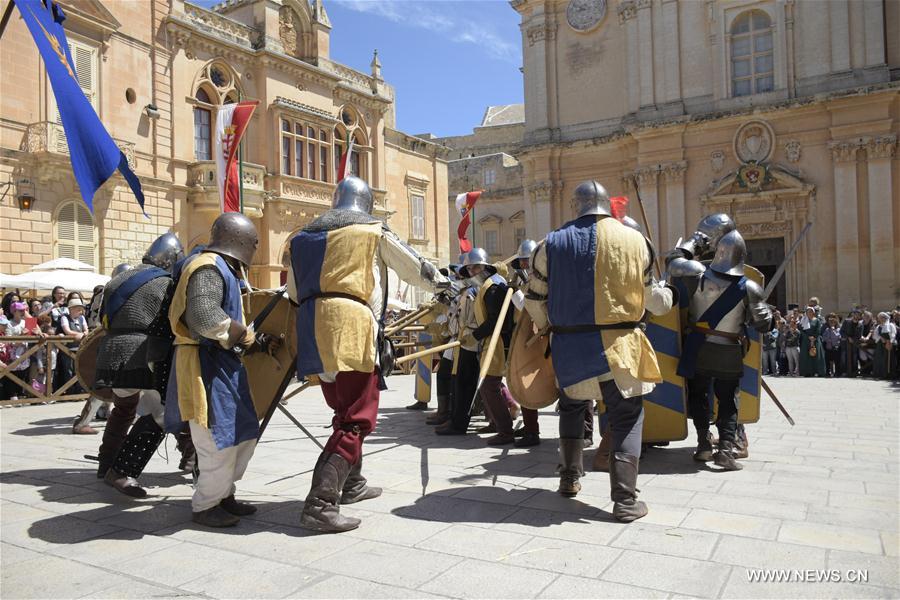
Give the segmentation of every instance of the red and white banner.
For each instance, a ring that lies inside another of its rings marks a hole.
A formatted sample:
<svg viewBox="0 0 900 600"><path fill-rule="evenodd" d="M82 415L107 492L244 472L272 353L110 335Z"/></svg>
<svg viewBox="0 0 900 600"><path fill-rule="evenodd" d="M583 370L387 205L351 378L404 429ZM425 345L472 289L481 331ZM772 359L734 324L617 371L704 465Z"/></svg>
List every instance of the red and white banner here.
<svg viewBox="0 0 900 600"><path fill-rule="evenodd" d="M478 199L479 199L483 191L479 190L460 194L457 197L455 203L461 217L461 221L458 227L458 236L460 252L465 253L472 250L472 244L467 238L467 233L471 220L471 214Z"/></svg>
<svg viewBox="0 0 900 600"><path fill-rule="evenodd" d="M238 148L258 101L247 101L229 104L218 107L213 151L217 169L217 181L220 199L220 209L224 212L240 212L240 184L237 161Z"/></svg>
<svg viewBox="0 0 900 600"><path fill-rule="evenodd" d="M353 150L354 141L352 135L348 134L348 140L346 149L341 157L337 177L337 182L342 181L346 175L353 175L352 170L352 162L351 158Z"/></svg>

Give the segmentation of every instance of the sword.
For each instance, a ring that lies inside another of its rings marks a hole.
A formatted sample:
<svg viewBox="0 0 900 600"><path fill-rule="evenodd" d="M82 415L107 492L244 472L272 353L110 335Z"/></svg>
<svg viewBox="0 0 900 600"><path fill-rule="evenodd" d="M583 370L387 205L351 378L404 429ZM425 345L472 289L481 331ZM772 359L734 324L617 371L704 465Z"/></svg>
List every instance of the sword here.
<svg viewBox="0 0 900 600"><path fill-rule="evenodd" d="M760 379L763 388L771 399L776 405L788 421L790 425L794 426L795 422L778 399L777 398L774 393L762 377Z"/></svg>
<svg viewBox="0 0 900 600"><path fill-rule="evenodd" d="M785 258L770 281L765 288L763 296L764 300L768 298L783 275L787 265L797 250L801 242L812 225L809 221L802 230L788 252Z"/></svg>

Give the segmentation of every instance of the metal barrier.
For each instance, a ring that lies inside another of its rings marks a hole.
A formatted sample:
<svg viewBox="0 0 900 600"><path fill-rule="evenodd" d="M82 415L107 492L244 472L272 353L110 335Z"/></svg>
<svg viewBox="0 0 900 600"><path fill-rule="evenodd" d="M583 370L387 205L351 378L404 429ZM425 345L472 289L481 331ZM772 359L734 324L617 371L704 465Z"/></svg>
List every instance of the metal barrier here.
<svg viewBox="0 0 900 600"><path fill-rule="evenodd" d="M76 375L67 380L57 391L53 389L53 376L47 364L47 383L46 388L43 392L32 387L31 383L24 381L13 373L19 365L27 359L32 358L43 348L47 349L48 362L53 349L65 354L75 362L75 350L67 346L78 340L73 336L52 336L48 337L26 336L5 336L0 339L0 343L25 343L31 346L18 358L4 367L0 367L0 381L8 379L21 386L29 397L16 400L0 399L0 406L7 406L31 404L53 401L64 401L83 400L91 396L87 393L65 393L73 386L79 382Z"/></svg>

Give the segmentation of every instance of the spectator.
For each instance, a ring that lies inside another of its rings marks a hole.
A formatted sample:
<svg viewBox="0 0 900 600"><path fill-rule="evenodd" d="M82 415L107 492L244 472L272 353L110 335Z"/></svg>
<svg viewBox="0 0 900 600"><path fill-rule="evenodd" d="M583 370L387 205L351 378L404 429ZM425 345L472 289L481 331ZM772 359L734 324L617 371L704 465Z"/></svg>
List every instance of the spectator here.
<svg viewBox="0 0 900 600"><path fill-rule="evenodd" d="M86 317L88 325L92 330L100 326L100 311L103 295L104 285L97 285L93 290L92 298L88 307Z"/></svg>
<svg viewBox="0 0 900 600"><path fill-rule="evenodd" d="M825 377L825 358L822 343L822 334L825 327L818 315L815 307L809 305L800 321L801 341L800 347L799 366L800 375L804 377L818 376Z"/></svg>
<svg viewBox="0 0 900 600"><path fill-rule="evenodd" d="M28 301L29 309L29 316L38 317L43 311L43 305L41 301L37 299L32 299Z"/></svg>
<svg viewBox="0 0 900 600"><path fill-rule="evenodd" d="M12 380L5 376L0 379L0 399L9 399L17 393L14 388L18 387ZM5 368L13 362L11 344L0 341L0 367ZM6 316L0 312L0 339L8 335L8 330L9 322Z"/></svg>
<svg viewBox="0 0 900 600"><path fill-rule="evenodd" d="M816 317L822 320L822 308L820 305L818 297L813 296L809 299L808 306L814 308L816 313Z"/></svg>
<svg viewBox="0 0 900 600"><path fill-rule="evenodd" d="M788 330L785 337L785 349L788 365L788 371L791 377L797 377L799 373L800 341L801 336L796 319L791 319L788 326Z"/></svg>
<svg viewBox="0 0 900 600"><path fill-rule="evenodd" d="M777 349L778 351L777 362L778 375L785 375L789 373L786 349L786 337L789 330L787 321L783 318L778 320L778 328Z"/></svg>
<svg viewBox="0 0 900 600"><path fill-rule="evenodd" d="M838 321L838 316L834 313L830 313L827 318L827 325L822 335L822 338L825 351L826 372L829 377L836 377L838 373L838 369L840 364L841 341L841 332Z"/></svg>
<svg viewBox="0 0 900 600"><path fill-rule="evenodd" d="M20 301L20 296L15 292L9 292L4 295L0 304L2 307L2 314L9 320L13 318L11 307L12 303Z"/></svg>
<svg viewBox="0 0 900 600"><path fill-rule="evenodd" d="M777 375L778 371L777 365L778 343L778 331L777 324L773 323L771 330L763 334L762 339L762 375Z"/></svg>
<svg viewBox="0 0 900 600"><path fill-rule="evenodd" d="M869 377L872 373L872 363L874 356L875 344L871 334L876 324L875 324L872 313L866 309L862 313L862 319L860 325L859 360L859 367L860 375Z"/></svg>
<svg viewBox="0 0 900 600"><path fill-rule="evenodd" d="M66 308L68 313L60 315L60 328L62 334L74 337L74 342L67 346L71 349L75 349L89 330L84 316L85 306L81 299L73 296L68 302ZM57 367L54 379L54 388L58 390L64 386L67 382L75 376L74 362L70 356L64 352L60 352L57 357ZM68 389L68 393L77 394L83 391L80 384L76 383ZM78 293L73 291L72 296Z"/></svg>
<svg viewBox="0 0 900 600"><path fill-rule="evenodd" d="M35 361L37 368L36 377L37 381L43 385L45 390L50 383L55 366L57 349L49 344L45 344L35 355ZM39 333L40 338L46 338L54 335L51 316L47 314L43 314L37 318Z"/></svg>
<svg viewBox="0 0 900 600"><path fill-rule="evenodd" d="M855 306L841 324L840 330L842 341L841 355L842 374L847 377L856 377L858 373L858 363L861 311Z"/></svg>
<svg viewBox="0 0 900 600"><path fill-rule="evenodd" d="M878 379L887 379L891 376L894 350L894 342L897 335L896 327L890 320L890 315L886 312L880 312L878 315L878 325L872 329L872 337L874 344L873 367L873 376Z"/></svg>
<svg viewBox="0 0 900 600"><path fill-rule="evenodd" d="M16 301L11 303L9 308L12 315L6 330L7 336L21 336L30 335L32 332L26 330L25 312L27 307L24 302ZM10 374L28 384L30 380L30 358L24 358ZM9 344L8 357L11 363L16 361L26 353L28 346L25 342L14 342ZM24 387L7 376L7 398L11 400L18 400L19 395L25 394Z"/></svg>

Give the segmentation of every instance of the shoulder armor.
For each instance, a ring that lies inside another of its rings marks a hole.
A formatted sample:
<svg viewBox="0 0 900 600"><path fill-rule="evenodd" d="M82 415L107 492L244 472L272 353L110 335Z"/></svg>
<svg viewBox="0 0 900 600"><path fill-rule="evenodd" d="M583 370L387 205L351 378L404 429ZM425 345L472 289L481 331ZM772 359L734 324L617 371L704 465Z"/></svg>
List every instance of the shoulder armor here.
<svg viewBox="0 0 900 600"><path fill-rule="evenodd" d="M765 301L764 294L764 289L759 284L752 280L748 279L746 282L745 290L747 295L747 299L751 304Z"/></svg>
<svg viewBox="0 0 900 600"><path fill-rule="evenodd" d="M667 267L670 277L699 277L706 271L706 267L698 261L684 258L675 258L669 262Z"/></svg>

